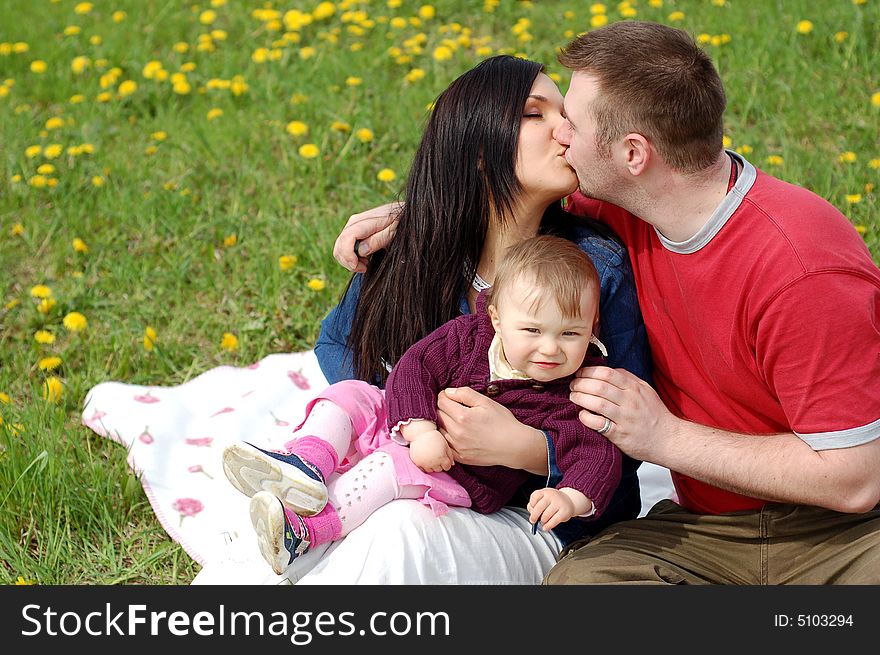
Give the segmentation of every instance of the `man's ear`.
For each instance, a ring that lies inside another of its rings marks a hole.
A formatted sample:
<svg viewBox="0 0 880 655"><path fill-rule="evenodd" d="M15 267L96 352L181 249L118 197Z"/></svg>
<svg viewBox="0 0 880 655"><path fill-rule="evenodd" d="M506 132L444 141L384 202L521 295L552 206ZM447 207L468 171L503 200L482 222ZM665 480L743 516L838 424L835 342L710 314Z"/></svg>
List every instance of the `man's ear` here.
<svg viewBox="0 0 880 655"><path fill-rule="evenodd" d="M646 137L638 133L628 133L621 141L621 153L624 164L632 176L637 176L644 173L653 155L653 149L651 144Z"/></svg>

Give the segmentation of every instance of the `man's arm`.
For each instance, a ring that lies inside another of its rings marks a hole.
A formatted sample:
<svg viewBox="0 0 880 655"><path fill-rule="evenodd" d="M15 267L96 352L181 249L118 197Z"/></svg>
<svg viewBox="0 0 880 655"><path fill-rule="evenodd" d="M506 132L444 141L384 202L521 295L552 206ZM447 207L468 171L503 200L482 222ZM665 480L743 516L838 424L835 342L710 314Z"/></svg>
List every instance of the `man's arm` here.
<svg viewBox="0 0 880 655"><path fill-rule="evenodd" d="M543 432L519 422L507 408L468 387L441 390L437 400L437 412L442 432L453 450L456 462L480 466L499 465L543 476L548 474L547 442Z"/></svg>
<svg viewBox="0 0 880 655"><path fill-rule="evenodd" d="M580 419L587 426L597 430L603 427L606 415L613 423L605 436L632 457L657 464L720 488L753 497L779 502L818 506L842 512L862 512L871 510L880 500L880 439L848 448L815 450L793 433L759 436L729 432L680 419L671 414L651 386L624 370L601 367L589 367L581 370L572 385L571 399L586 410L581 412Z"/></svg>
<svg viewBox="0 0 880 655"><path fill-rule="evenodd" d="M369 253L384 249L390 242L396 228L399 213L404 204L395 202L380 206L351 216L334 244L333 254L335 259L349 271L362 273L366 271L366 257ZM357 253L354 252L357 243Z"/></svg>

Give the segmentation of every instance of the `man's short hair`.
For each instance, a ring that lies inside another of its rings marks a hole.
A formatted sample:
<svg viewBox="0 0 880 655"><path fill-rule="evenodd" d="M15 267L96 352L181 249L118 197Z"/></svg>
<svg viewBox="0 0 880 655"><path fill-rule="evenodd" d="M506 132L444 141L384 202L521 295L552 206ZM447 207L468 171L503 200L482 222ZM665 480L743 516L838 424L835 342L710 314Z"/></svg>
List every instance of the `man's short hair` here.
<svg viewBox="0 0 880 655"><path fill-rule="evenodd" d="M716 161L722 148L723 130L722 118L726 103L722 82L710 58L687 32L661 24L643 21L621 21L580 35L564 48L558 59L567 68L595 76L599 86L599 95L588 109L597 123L597 146L606 152L613 141L631 131L647 137L666 162L675 169L688 173L700 172Z"/></svg>

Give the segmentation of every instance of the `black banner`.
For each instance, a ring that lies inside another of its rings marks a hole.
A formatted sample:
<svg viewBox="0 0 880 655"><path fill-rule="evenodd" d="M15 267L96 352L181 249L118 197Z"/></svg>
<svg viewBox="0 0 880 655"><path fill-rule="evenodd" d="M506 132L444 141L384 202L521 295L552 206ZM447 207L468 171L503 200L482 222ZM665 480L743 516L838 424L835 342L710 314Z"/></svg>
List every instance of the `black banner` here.
<svg viewBox="0 0 880 655"><path fill-rule="evenodd" d="M8 586L0 590L0 640L6 652L45 652L86 646L88 653L113 653L181 647L229 645L263 647L338 653L347 647L392 652L447 652L450 647L475 647L493 653L520 653L530 649L576 648L587 653L601 647L627 653L639 650L658 655L669 648L685 652L762 645L819 647L833 644L837 650L876 640L878 587L545 587L312 587L304 586L142 587Z"/></svg>

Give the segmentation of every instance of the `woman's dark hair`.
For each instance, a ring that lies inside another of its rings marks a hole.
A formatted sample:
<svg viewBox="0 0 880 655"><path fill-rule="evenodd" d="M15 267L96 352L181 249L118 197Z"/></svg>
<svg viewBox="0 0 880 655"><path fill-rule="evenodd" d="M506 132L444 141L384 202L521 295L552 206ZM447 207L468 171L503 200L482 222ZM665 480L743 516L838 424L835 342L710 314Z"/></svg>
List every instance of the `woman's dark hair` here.
<svg viewBox="0 0 880 655"><path fill-rule="evenodd" d="M521 188L515 173L519 132L524 105L542 64L509 56L495 56L484 61L455 80L436 100L409 173L405 194L406 202L393 238L387 249L372 255L363 278L348 344L357 378L383 385L389 373L385 365L393 366L410 346L459 313L460 300L472 281L483 247L491 220L508 221Z"/></svg>

